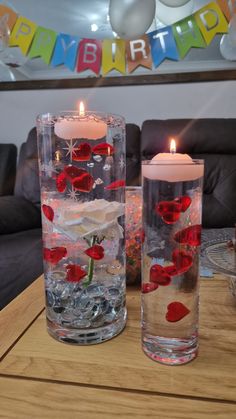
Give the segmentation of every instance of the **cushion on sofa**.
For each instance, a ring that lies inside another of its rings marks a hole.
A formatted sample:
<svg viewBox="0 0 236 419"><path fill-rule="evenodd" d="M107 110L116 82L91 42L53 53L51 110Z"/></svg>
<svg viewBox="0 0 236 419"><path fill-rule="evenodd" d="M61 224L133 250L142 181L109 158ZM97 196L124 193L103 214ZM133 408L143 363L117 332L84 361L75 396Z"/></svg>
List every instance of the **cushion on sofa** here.
<svg viewBox="0 0 236 419"><path fill-rule="evenodd" d="M0 196L5 195L10 195L13 193L16 173L16 165L17 151L17 147L13 144L0 144Z"/></svg>
<svg viewBox="0 0 236 419"><path fill-rule="evenodd" d="M4 196L0 197L0 235L11 234L21 231L37 228L40 228L41 224L41 214L38 208L37 208L29 201L22 197L18 197L11 195L13 196Z"/></svg>
<svg viewBox="0 0 236 419"><path fill-rule="evenodd" d="M188 153L192 158L203 159L205 163L203 205L203 227L210 228L233 227L236 221L236 119L196 119L148 120L143 123L141 134L141 149L142 159L150 159L156 154L162 152L169 152L169 147L170 139L175 137L177 145L177 151L181 153Z"/></svg>

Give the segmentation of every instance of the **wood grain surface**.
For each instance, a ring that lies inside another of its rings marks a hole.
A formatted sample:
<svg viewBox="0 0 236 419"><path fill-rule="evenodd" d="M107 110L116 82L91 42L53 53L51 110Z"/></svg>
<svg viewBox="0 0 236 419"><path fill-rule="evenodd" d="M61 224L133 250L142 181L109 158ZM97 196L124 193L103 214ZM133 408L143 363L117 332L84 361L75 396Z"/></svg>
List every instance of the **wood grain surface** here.
<svg viewBox="0 0 236 419"><path fill-rule="evenodd" d="M43 310L45 303L44 299L43 280L42 276L35 281L8 305L0 312L0 359L16 340L24 331L39 313Z"/></svg>
<svg viewBox="0 0 236 419"><path fill-rule="evenodd" d="M30 419L34 418L43 419L53 419L57 418L68 419L109 419L118 417L122 419L129 418L141 419L145 418L166 419L204 419L209 418L216 419L235 419L236 415L236 405L226 403L187 399L171 397L164 397L152 394L145 394L130 392L90 388L72 385L59 384L18 379L0 378L0 417L6 419Z"/></svg>
<svg viewBox="0 0 236 419"><path fill-rule="evenodd" d="M223 400L236 402L236 364L235 359L236 337L236 306L235 301L230 295L228 288L227 281L222 279L214 280L201 281L200 326L200 350L197 359L186 365L173 367L158 364L145 356L141 349L140 330L140 292L134 289L129 289L127 293L128 321L126 328L119 336L107 342L92 346L74 346L61 343L56 341L47 334L44 313L40 315L3 360L0 366L0 373L5 375L54 381L64 383L90 385L104 388L151 392L157 395L161 393L169 396L174 395Z"/></svg>

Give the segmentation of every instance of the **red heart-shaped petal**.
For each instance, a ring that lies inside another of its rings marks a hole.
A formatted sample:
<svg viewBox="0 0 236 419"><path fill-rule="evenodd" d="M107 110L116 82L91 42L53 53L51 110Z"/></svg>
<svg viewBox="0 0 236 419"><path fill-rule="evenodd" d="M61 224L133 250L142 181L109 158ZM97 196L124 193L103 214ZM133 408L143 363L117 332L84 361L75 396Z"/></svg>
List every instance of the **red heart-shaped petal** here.
<svg viewBox="0 0 236 419"><path fill-rule="evenodd" d="M97 260L101 260L104 256L104 248L100 245L95 245L89 248L85 251L86 254L93 259Z"/></svg>
<svg viewBox="0 0 236 419"><path fill-rule="evenodd" d="M191 246L200 246L201 242L201 225L193 225L175 233L174 238L177 242L183 244L187 244Z"/></svg>
<svg viewBox="0 0 236 419"><path fill-rule="evenodd" d="M43 256L44 260L53 264L57 264L61 259L67 255L67 249L64 247L55 247L50 249L48 248L44 248L43 251Z"/></svg>
<svg viewBox="0 0 236 419"><path fill-rule="evenodd" d="M65 191L67 185L66 184L66 177L64 172L60 173L56 178L56 185L58 192L62 192L61 193Z"/></svg>
<svg viewBox="0 0 236 419"><path fill-rule="evenodd" d="M67 179L72 183L74 179L80 176L85 173L87 173L85 169L82 169L72 165L69 165L64 167L64 173Z"/></svg>
<svg viewBox="0 0 236 419"><path fill-rule="evenodd" d="M180 203L173 201L162 201L155 205L155 209L156 213L160 215L165 223L168 224L173 224L177 221L179 220L181 212L182 205Z"/></svg>
<svg viewBox="0 0 236 419"><path fill-rule="evenodd" d="M181 212L185 212L191 204L191 202L192 202L190 197L186 195L186 196L177 197L174 201L180 204L181 204Z"/></svg>
<svg viewBox="0 0 236 419"><path fill-rule="evenodd" d="M183 304L180 302L176 301L171 303L167 306L166 320L170 322L177 322L184 318L184 317L190 313L190 310Z"/></svg>
<svg viewBox="0 0 236 419"><path fill-rule="evenodd" d="M70 264L66 266L67 275L66 276L66 280L69 282L78 282L87 275L87 272L80 267L80 265L72 264Z"/></svg>
<svg viewBox="0 0 236 419"><path fill-rule="evenodd" d="M142 285L142 293L148 293L156 290L159 286L157 283L145 283L143 284Z"/></svg>
<svg viewBox="0 0 236 419"><path fill-rule="evenodd" d="M87 143L81 143L77 148L76 147L72 153L72 159L75 161L86 161L90 160L91 156L91 146Z"/></svg>
<svg viewBox="0 0 236 419"><path fill-rule="evenodd" d="M54 217L54 212L52 208L50 206L43 204L42 207L43 212L45 216L49 221L53 221Z"/></svg>
<svg viewBox="0 0 236 419"><path fill-rule="evenodd" d="M177 275L178 273L176 269L175 265L170 265L166 267L165 268L166 273L167 273L171 276Z"/></svg>
<svg viewBox="0 0 236 419"><path fill-rule="evenodd" d="M91 191L93 187L94 181L93 177L87 172L86 171L83 173L78 177L74 178L72 184L75 189L81 192L87 192L87 193Z"/></svg>
<svg viewBox="0 0 236 419"><path fill-rule="evenodd" d="M172 258L174 264L178 273L178 274L186 272L192 265L193 262L192 253L182 250L177 249L173 251Z"/></svg>
<svg viewBox="0 0 236 419"><path fill-rule="evenodd" d="M101 143L93 147L92 151L94 154L110 156L111 155L114 153L114 149L112 145L105 143Z"/></svg>
<svg viewBox="0 0 236 419"><path fill-rule="evenodd" d="M114 182L113 182L105 187L106 190L117 190L121 188L125 187L125 181L123 180L119 180Z"/></svg>
<svg viewBox="0 0 236 419"><path fill-rule="evenodd" d="M171 281L171 277L170 276L161 265L155 264L156 265L152 265L150 269L150 281L156 283L160 285L165 286L169 285Z"/></svg>

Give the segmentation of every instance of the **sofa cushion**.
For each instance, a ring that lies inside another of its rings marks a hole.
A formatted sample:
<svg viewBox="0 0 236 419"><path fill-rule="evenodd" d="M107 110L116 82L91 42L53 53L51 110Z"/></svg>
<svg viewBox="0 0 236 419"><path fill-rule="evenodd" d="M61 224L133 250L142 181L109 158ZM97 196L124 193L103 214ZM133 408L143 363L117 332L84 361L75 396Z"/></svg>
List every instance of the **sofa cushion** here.
<svg viewBox="0 0 236 419"><path fill-rule="evenodd" d="M43 273L42 248L42 233L41 229L36 229L34 229L16 233L17 234L0 235L0 270L1 274L0 279L0 310L6 305L29 285L40 275Z"/></svg>
<svg viewBox="0 0 236 419"><path fill-rule="evenodd" d="M31 202L26 200L25 198L13 196L2 196L0 199L0 235L11 234L21 231L37 228L41 227L41 214L38 208L35 207Z"/></svg>
<svg viewBox="0 0 236 419"><path fill-rule="evenodd" d="M17 147L13 144L0 144L0 196L5 195L10 195L13 193L16 173L16 167Z"/></svg>
<svg viewBox="0 0 236 419"><path fill-rule="evenodd" d="M126 182L128 186L136 185L140 185L141 178L140 177L140 156L141 158L140 149L141 144L140 141L140 129L136 124L127 123L126 126Z"/></svg>
<svg viewBox="0 0 236 419"><path fill-rule="evenodd" d="M196 119L150 120L144 122L142 127L141 138L141 149L142 159L150 159L156 154L162 152L169 152L169 147L170 139L175 137L177 145L177 151L181 153L187 153L193 158L204 159L205 163L203 203L203 227L210 228L233 227L236 221L236 130L236 119Z"/></svg>
<svg viewBox="0 0 236 419"><path fill-rule="evenodd" d="M37 138L36 127L30 130L26 143L23 143L21 147L18 166L15 187L15 195L23 197L36 205L40 206L40 195L39 172L38 164L37 143Z"/></svg>

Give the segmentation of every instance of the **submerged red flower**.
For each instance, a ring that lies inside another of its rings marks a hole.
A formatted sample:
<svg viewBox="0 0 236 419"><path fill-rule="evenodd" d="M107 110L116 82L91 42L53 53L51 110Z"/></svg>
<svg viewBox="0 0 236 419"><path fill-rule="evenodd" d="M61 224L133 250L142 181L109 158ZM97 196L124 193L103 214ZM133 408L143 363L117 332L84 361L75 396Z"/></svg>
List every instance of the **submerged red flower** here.
<svg viewBox="0 0 236 419"><path fill-rule="evenodd" d="M167 306L166 320L169 322L177 322L184 318L184 317L190 313L190 311L185 305L180 302L176 301L175 301L171 303Z"/></svg>
<svg viewBox="0 0 236 419"><path fill-rule="evenodd" d="M43 204L42 206L42 210L45 216L49 221L53 221L54 217L54 212L52 208L50 206Z"/></svg>
<svg viewBox="0 0 236 419"><path fill-rule="evenodd" d="M200 246L201 242L201 225L193 225L175 233L174 237L175 241L176 241L181 244L187 244L191 246Z"/></svg>
<svg viewBox="0 0 236 419"><path fill-rule="evenodd" d="M84 173L87 173L85 169L79 168L75 166L71 165L69 165L64 167L64 173L66 178L72 183L75 178L80 176Z"/></svg>
<svg viewBox="0 0 236 419"><path fill-rule="evenodd" d="M66 266L67 275L66 276L66 280L69 282L78 282L87 275L87 272L80 267L80 265L72 264L70 264Z"/></svg>
<svg viewBox="0 0 236 419"><path fill-rule="evenodd" d="M43 251L43 256L44 260L53 264L57 264L61 259L67 255L67 249L64 247L54 247L50 249L48 248L44 248Z"/></svg>
<svg viewBox="0 0 236 419"><path fill-rule="evenodd" d="M88 248L85 252L88 256L95 260L101 260L104 256L104 248L100 245L93 245L92 247Z"/></svg>

